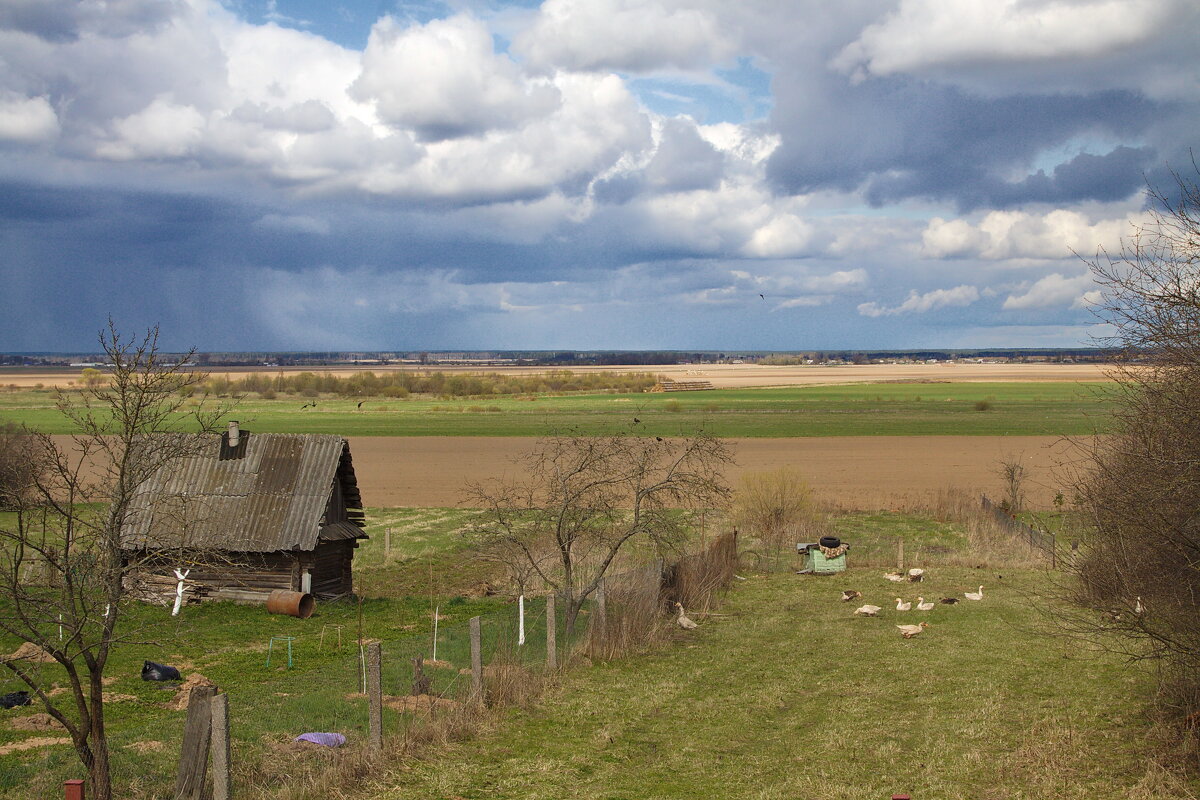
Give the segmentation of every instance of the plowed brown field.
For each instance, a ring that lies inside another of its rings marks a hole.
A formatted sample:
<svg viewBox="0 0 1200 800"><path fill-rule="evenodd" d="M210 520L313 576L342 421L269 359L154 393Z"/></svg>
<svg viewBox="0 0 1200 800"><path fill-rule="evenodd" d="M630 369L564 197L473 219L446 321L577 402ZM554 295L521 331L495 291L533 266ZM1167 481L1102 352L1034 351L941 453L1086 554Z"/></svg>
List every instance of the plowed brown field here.
<svg viewBox="0 0 1200 800"><path fill-rule="evenodd" d="M821 498L848 508L883 508L899 506L951 487L1002 496L999 462L1019 459L1028 471L1026 486L1031 506L1048 508L1062 483L1057 474L1070 464L1074 449L1057 437L1006 437L944 436L936 437L846 437L731 440L738 463L726 473L734 485L743 473L792 466L803 474ZM359 484L366 506L457 506L467 483L518 474L514 460L534 446L534 439L511 437L352 437L350 443Z"/></svg>

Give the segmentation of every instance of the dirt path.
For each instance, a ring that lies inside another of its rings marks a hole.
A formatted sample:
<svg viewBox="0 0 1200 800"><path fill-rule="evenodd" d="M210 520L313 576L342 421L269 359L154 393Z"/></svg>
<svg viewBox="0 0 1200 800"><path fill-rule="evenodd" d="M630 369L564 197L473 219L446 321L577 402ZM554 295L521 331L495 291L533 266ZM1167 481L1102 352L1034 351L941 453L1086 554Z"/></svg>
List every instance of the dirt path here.
<svg viewBox="0 0 1200 800"><path fill-rule="evenodd" d="M1027 490L1034 506L1049 507L1060 484L1053 473L1071 454L1058 437L979 437L975 436L897 437L887 436L732 440L738 464L726 473L734 485L743 473L792 466L801 472L822 497L849 508L898 506L898 498L933 494L951 487L999 495L1002 489L997 467L1002 460L1020 459L1029 474ZM510 437L351 437L351 450L364 501L368 506L430 507L458 505L465 483L515 475L514 459L534 445L534 439Z"/></svg>

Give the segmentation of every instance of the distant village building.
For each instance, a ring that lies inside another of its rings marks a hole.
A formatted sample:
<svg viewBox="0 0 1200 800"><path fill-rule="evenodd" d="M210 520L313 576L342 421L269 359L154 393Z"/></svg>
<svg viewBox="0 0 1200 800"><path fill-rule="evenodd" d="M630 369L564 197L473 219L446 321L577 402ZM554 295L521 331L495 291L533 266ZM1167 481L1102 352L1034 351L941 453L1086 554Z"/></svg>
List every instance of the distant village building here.
<svg viewBox="0 0 1200 800"><path fill-rule="evenodd" d="M174 569L189 570L185 584L184 601L221 600L264 603L271 591L279 589L309 593L328 600L353 592L352 560L365 520L348 442L337 435L295 434L257 434L241 430L232 422L228 432L212 438L211 449L169 464L139 488L121 538L122 551L131 568L126 587L141 599L161 602L174 598L177 581Z"/></svg>

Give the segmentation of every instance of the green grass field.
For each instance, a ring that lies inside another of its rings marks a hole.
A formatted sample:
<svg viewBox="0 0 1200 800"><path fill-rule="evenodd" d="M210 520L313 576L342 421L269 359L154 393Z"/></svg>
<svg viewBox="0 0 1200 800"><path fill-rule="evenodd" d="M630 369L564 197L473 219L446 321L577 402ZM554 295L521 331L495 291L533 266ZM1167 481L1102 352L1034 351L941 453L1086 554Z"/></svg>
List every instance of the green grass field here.
<svg viewBox="0 0 1200 800"><path fill-rule="evenodd" d="M858 587L882 606L895 591L875 571L853 571L839 579L782 575L752 578L735 589L721 612L661 652L572 672L557 691L532 712L515 712L487 737L459 745L435 759L413 763L368 795L374 798L639 798L811 798L815 800L855 800L907 793L916 798L1192 798L1192 793L1145 758L1155 734L1145 712L1151 682L1144 669L1043 634L1044 622L1030 607L1026 594L1044 589L1044 574L1008 573L1001 583L972 569L935 570L920 590L935 596L989 583L984 602L940 607L924 616L885 610L877 619L855 618L837 596L842 585ZM902 639L893 625L927 618L933 626L911 641Z"/></svg>
<svg viewBox="0 0 1200 800"><path fill-rule="evenodd" d="M850 573L832 578L776 573L736 582L718 616L696 615L702 626L647 654L570 670L532 709L503 712L484 735L374 774L360 796L378 798L734 798L868 798L903 792L922 798L1185 798L1193 795L1146 758L1159 742L1147 710L1153 683L1146 669L1057 637L1033 600L1050 586L1049 572L1020 569L989 570L938 566L939 558L966 547L964 531L912 514L858 513L833 520L838 533L853 544ZM303 730L335 730L361 744L367 726L354 647L356 605L324 604L309 621L269 615L261 608L219 604L187 607L178 621L161 607L139 606L133 620L158 623L143 642L120 647L112 661L109 718L120 797L161 797L173 778L184 714L162 707L172 693L139 680L141 659L162 660L208 676L230 694L237 776L258 781L246 796L291 797L286 771L303 755L280 760L278 748ZM363 604L365 634L384 642L386 694L407 694L410 655L430 651L430 566L440 618L439 656L454 666L429 669L436 690L461 688L466 660L465 620L484 614L485 652L494 652L516 624L512 600L501 597L472 600L460 594L472 580L473 554L458 532L473 512L457 509L371 510L373 539L363 545L358 564L362 586L375 598ZM65 745L0 756L0 798L50 796L63 779L81 774L74 756ZM854 567L854 555L889 553L897 536L930 571L925 583L900 587L882 580L881 569ZM983 582L986 600L902 615L892 609L892 597L959 595ZM855 618L838 598L842 588L856 588L885 609L877 619ZM295 665L287 670L277 649L270 669L264 664L269 637L295 635ZM934 625L915 640L902 640L893 625L924 619ZM533 603L528 656L538 662L544 645ZM34 735L13 730L0 725L0 746ZM387 710L384 729L398 737L404 718ZM354 755L313 753L317 769ZM384 558L382 528L393 529L392 558ZM35 712L35 708L4 712L8 720ZM344 647L335 648L336 625L343 625ZM6 678L0 692L19 688Z"/></svg>
<svg viewBox="0 0 1200 800"><path fill-rule="evenodd" d="M1085 435L1106 430L1111 403L1099 391L1110 384L1058 383L894 383L657 393L485 398L477 401L422 399L307 398L298 396L268 400L251 397L240 400L233 415L245 428L262 432L331 433L349 436L539 436L551 430L572 428L586 433L610 430L641 420L636 429L646 435L674 435L702 428L720 437L784 437L865 435ZM19 422L50 433L70 433L70 428L54 408L50 392L24 391L0 394L0 422ZM316 408L301 407L315 401Z"/></svg>

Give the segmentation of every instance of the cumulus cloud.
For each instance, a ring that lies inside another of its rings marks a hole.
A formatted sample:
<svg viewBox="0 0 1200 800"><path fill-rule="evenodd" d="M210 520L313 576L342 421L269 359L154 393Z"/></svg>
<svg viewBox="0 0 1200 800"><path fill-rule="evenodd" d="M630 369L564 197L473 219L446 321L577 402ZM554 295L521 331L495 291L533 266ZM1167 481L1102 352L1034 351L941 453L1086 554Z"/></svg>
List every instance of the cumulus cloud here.
<svg viewBox="0 0 1200 800"><path fill-rule="evenodd" d="M373 102L382 120L394 126L413 129L423 138L434 141L480 134L496 128L513 128L532 118L544 116L558 106L559 94L554 86L541 79L526 80L509 56L495 53L492 36L480 20L462 15L405 28L388 16L374 26L363 59L362 73L350 87L350 94L360 101Z"/></svg>
<svg viewBox="0 0 1200 800"><path fill-rule="evenodd" d="M959 307L971 305L981 297L977 286L961 285L950 289L938 289L922 294L912 290L906 300L897 306L889 308L874 302L862 303L856 307L860 315L874 318L905 314L920 314L946 307Z"/></svg>
<svg viewBox="0 0 1200 800"><path fill-rule="evenodd" d="M1062 259L1095 252L1099 249L1119 250L1122 238L1131 234L1137 225L1146 221L1143 215L1131 215L1123 218L1100 220L1093 224L1082 212L1059 209L1042 215L1017 211L996 211L986 214L975 224L961 218L949 220L938 217L932 218L922 235L922 254L929 258L980 258L992 260L1011 259Z"/></svg>
<svg viewBox="0 0 1200 800"><path fill-rule="evenodd" d="M47 140L57 136L60 129L57 116L47 97L24 97L14 92L0 93L0 139L16 142L31 143Z"/></svg>
<svg viewBox="0 0 1200 800"><path fill-rule="evenodd" d="M514 39L513 49L531 64L545 68L584 71L608 70L642 72L668 68L683 69L707 68L732 56L735 51L735 42L729 33L732 22L692 3L668 0L545 0L534 23Z"/></svg>
<svg viewBox="0 0 1200 800"><path fill-rule="evenodd" d="M1092 287L1096 286L1090 274L1069 276L1053 273L1036 281L1025 289L1023 294L1012 293L1006 298L1002 306L1003 310L1021 310L1059 307L1086 308L1094 301L1096 295Z"/></svg>
<svg viewBox="0 0 1200 800"><path fill-rule="evenodd" d="M111 138L98 144L95 151L98 156L115 160L152 159L168 159L185 157L193 153L202 140L205 124L205 117L195 107L175 103L166 96L160 96L140 111L113 122L111 126Z"/></svg>
<svg viewBox="0 0 1200 800"><path fill-rule="evenodd" d="M1032 0L998 0L981 4L972 0L902 0L898 9L879 22L868 26L831 61L835 68L853 73L860 80L869 75L921 72L930 67L957 66L1008 61L1024 63L1097 57L1147 40L1182 8L1171 0Z"/></svg>

